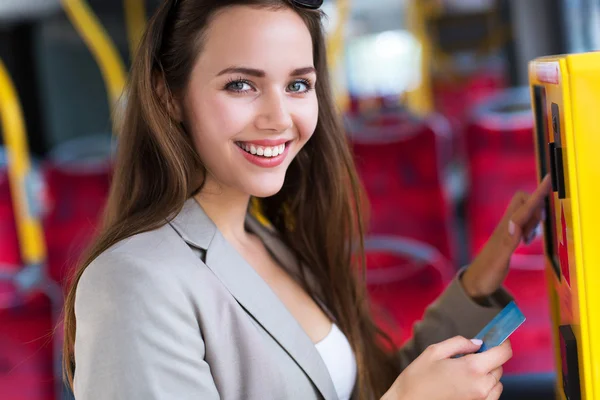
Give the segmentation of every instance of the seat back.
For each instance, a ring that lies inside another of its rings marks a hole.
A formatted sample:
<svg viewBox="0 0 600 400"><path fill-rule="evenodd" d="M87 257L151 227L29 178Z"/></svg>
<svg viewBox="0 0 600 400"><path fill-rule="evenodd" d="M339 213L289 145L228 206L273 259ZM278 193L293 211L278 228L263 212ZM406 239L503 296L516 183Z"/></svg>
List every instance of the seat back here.
<svg viewBox="0 0 600 400"><path fill-rule="evenodd" d="M379 325L390 337L396 346L400 346L412 336L413 325L422 318L425 310L443 291L452 278L454 271L450 262L433 246L407 238L391 236L371 236L366 239L365 243L367 266L367 287L374 310L375 320Z"/></svg>
<svg viewBox="0 0 600 400"><path fill-rule="evenodd" d="M360 177L365 187L371 207L369 232L373 234L386 234L410 238L432 245L448 259L453 259L453 251L449 231L453 224L453 215L450 202L445 190L441 165L444 161L444 155L448 148L436 131L435 126L426 121L403 115L398 116L386 116L378 120L378 126L370 125L361 126L362 131L356 130L350 134L355 160Z"/></svg>
<svg viewBox="0 0 600 400"><path fill-rule="evenodd" d="M471 246L471 254L475 255L485 244L503 215L514 194L520 190L531 192L537 187L537 173L533 133L534 123L530 105L528 89L524 88L508 91L486 103L476 112L467 129L467 148L470 186L467 202L468 227ZM516 254L542 254L542 244L539 238L531 246L521 246L516 250Z"/></svg>
<svg viewBox="0 0 600 400"><path fill-rule="evenodd" d="M21 258L15 218L12 201L10 185L8 177L8 170L5 158L4 149L0 147L0 270L16 270L21 264Z"/></svg>
<svg viewBox="0 0 600 400"><path fill-rule="evenodd" d="M503 215L514 194L519 190L531 192L537 187L537 175L534 142L534 122L530 104L528 88L510 90L486 103L477 111L467 129L467 142L470 176L470 189L467 202L467 214L472 257L478 253L485 244ZM514 350L514 357L505 367L505 372L510 374L550 372L554 370L552 333L542 240L540 235L529 247L521 244L516 250L511 260L510 271L504 286L512 293L527 319L526 323L513 334L511 340Z"/></svg>
<svg viewBox="0 0 600 400"><path fill-rule="evenodd" d="M0 391L2 399L37 400L54 400L56 396L56 385L59 380L59 374L55 375L55 363L52 333L53 327L52 305L48 298L41 296L36 296L25 303L14 307L4 304L0 304Z"/></svg>
<svg viewBox="0 0 600 400"><path fill-rule="evenodd" d="M73 269L98 229L109 190L111 171L110 157L112 146L109 138L103 136L87 138L69 142L53 151L44 166L44 170L50 205L43 222L47 241L49 270L52 278L64 286L71 275Z"/></svg>

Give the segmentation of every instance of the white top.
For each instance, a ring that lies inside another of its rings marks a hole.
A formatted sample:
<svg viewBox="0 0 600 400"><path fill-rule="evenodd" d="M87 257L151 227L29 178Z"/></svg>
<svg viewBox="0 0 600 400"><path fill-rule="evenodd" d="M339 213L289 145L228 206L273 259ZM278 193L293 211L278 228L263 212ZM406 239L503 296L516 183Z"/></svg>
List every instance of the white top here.
<svg viewBox="0 0 600 400"><path fill-rule="evenodd" d="M355 357L349 342L337 325L333 323L330 333L322 340L315 345L329 371L332 380L338 396L340 400L349 400L352 394L355 385L357 374L357 367Z"/></svg>

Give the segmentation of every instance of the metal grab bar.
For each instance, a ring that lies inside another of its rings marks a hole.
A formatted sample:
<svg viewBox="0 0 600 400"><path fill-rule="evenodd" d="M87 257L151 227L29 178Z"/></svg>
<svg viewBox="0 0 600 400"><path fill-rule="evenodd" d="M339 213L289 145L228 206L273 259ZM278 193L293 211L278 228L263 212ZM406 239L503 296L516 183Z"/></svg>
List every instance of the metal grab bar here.
<svg viewBox="0 0 600 400"><path fill-rule="evenodd" d="M4 64L0 59L0 115L6 154L8 162L8 174L20 248L23 263L27 265L44 263L46 258L45 240L40 222L32 211L35 207L32 196L28 196L27 189L28 177L32 176L32 171L23 114L15 87Z"/></svg>
<svg viewBox="0 0 600 400"><path fill-rule="evenodd" d="M126 79L126 69L115 45L88 4L83 0L62 0L62 4L66 13L73 25L81 36L94 57L100 68L107 90L109 97L109 109L112 110L114 106L118 103L125 87Z"/></svg>
<svg viewBox="0 0 600 400"><path fill-rule="evenodd" d="M350 0L336 0L335 5L338 15L337 23L327 40L327 57L330 70L334 72L343 58L345 41L345 28L350 15ZM347 110L349 103L349 96L346 89L336 88L335 98L337 105L340 110Z"/></svg>
<svg viewBox="0 0 600 400"><path fill-rule="evenodd" d="M124 0L124 5L125 17L127 29L130 53L132 58L134 57L141 40L146 24L146 10L144 0Z"/></svg>

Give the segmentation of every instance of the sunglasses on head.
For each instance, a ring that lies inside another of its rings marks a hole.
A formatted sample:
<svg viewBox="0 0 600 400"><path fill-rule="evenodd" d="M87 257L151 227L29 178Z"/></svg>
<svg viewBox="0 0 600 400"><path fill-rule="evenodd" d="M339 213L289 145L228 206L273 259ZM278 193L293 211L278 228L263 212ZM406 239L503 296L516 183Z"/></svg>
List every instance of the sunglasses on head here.
<svg viewBox="0 0 600 400"><path fill-rule="evenodd" d="M322 6L323 2L323 0L291 0L292 3L296 5L304 8L313 9L318 9Z"/></svg>
<svg viewBox="0 0 600 400"><path fill-rule="evenodd" d="M318 9L322 6L323 2L323 0L290 0L294 5L305 8L310 9L314 9L314 10ZM174 0L173 6L176 7L178 3L181 0Z"/></svg>

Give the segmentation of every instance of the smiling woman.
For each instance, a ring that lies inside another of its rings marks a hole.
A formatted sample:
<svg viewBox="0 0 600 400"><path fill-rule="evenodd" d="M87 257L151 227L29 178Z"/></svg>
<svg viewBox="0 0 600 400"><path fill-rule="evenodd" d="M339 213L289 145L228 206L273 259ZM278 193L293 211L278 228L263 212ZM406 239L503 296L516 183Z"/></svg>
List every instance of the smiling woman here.
<svg viewBox="0 0 600 400"><path fill-rule="evenodd" d="M166 0L151 20L132 68L127 109L121 124L116 172L106 213L106 226L79 270L66 303L65 366L78 399L99 397L158 398L168 390L176 390L177 398L189 396L232 398L310 398L318 394L327 398L382 395L399 374L398 357L383 350L380 332L371 320L364 287L352 268L350 248L362 248L361 194L343 129L332 101L318 1L258 0ZM339 370L328 370L314 343L324 342L336 345L351 362ZM250 198L259 198L272 227L266 228L247 215ZM142 390L134 384L106 384L104 377L126 376L135 369L146 387ZM336 327L339 339L324 341ZM158 381L154 365L163 365ZM170 349L174 337L180 346ZM134 316L147 315L141 322Z"/></svg>
<svg viewBox="0 0 600 400"><path fill-rule="evenodd" d="M399 351L390 351L385 337L373 322L364 284L363 197L342 125L333 102L318 0L166 0L150 21L132 67L127 108L119 127L119 147L103 230L73 280L65 305L65 370L78 400L111 399L328 399L412 399L445 400L497 399L501 391L501 366L510 356L510 345L454 360L453 355L476 352L479 345L460 337L427 347L455 335L472 335L493 317L507 296L499 288L504 267L493 250L465 274L471 284L463 289L457 277L416 328L413 339ZM250 199L258 199L269 224L260 224L249 212ZM489 308L478 306L467 294L470 290L488 304ZM531 213L522 213L518 227L525 227ZM528 212L538 203L528 202ZM489 275L489 265L498 271Z"/></svg>

